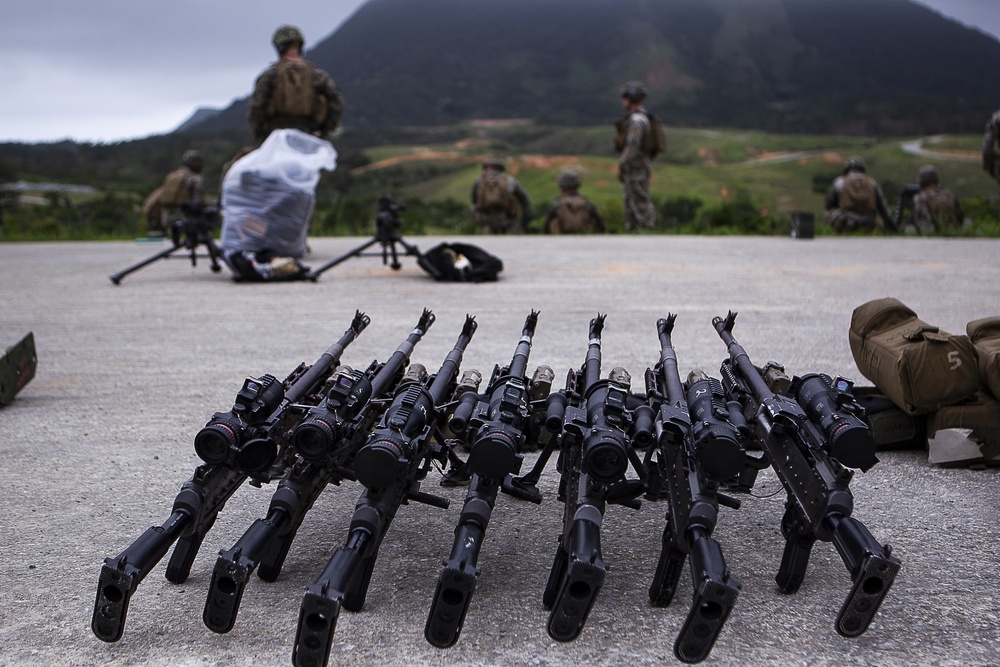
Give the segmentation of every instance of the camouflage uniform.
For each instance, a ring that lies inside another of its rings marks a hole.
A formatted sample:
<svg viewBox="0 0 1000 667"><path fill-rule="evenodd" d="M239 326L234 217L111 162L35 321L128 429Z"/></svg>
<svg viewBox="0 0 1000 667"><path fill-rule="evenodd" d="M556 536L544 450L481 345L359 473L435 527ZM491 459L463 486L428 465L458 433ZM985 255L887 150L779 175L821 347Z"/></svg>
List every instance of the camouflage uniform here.
<svg viewBox="0 0 1000 667"><path fill-rule="evenodd" d="M151 235L163 235L169 233L174 223L179 221L184 217L180 206L185 202L204 199L204 189L201 173L203 166L203 157L196 151L187 151L182 158L183 166L167 175L162 185L145 200L143 207L147 220L147 233Z"/></svg>
<svg viewBox="0 0 1000 667"><path fill-rule="evenodd" d="M957 197L949 190L939 186L939 171L931 165L922 166L918 173L919 184L922 190L913 197L913 218L918 231L922 234L929 234L940 231L945 228L960 226L964 219L964 213Z"/></svg>
<svg viewBox="0 0 1000 667"><path fill-rule="evenodd" d="M625 217L625 227L627 231L654 229L656 216L650 194L651 159L642 149L645 135L653 130L645 108L640 104L645 97L645 87L637 82L629 82L622 86L621 91L623 99L630 99L639 104L637 108L631 110L624 122L619 139L621 146L618 164L618 174L623 187L623 205Z"/></svg>
<svg viewBox="0 0 1000 667"><path fill-rule="evenodd" d="M884 230L894 228L894 222L883 192L877 182L871 177L866 175L864 162L858 158L851 158L844 163L844 173L836 178L826 194L824 220L839 234L861 231L872 231L877 228ZM849 192L867 192L867 197L849 200L844 196L845 189Z"/></svg>
<svg viewBox="0 0 1000 667"><path fill-rule="evenodd" d="M553 200L548 210L544 225L544 233L549 234L582 233L604 233L606 229L605 224L595 206L583 196L579 194L580 178L574 174L565 172L559 176L559 185L562 193Z"/></svg>
<svg viewBox="0 0 1000 667"><path fill-rule="evenodd" d="M488 159L483 163L483 172L474 182L471 193L471 198L474 218L482 231L495 234L519 233L525 231L528 223L533 216L532 206L529 196L517 180L511 175L504 173L504 165L500 161ZM488 179L499 179L507 195L504 204L485 206L480 197L484 182Z"/></svg>
<svg viewBox="0 0 1000 667"><path fill-rule="evenodd" d="M1000 190L1000 110L998 110L991 117L987 123L984 133L982 149L982 168L996 179L998 186L998 190Z"/></svg>
<svg viewBox="0 0 1000 667"><path fill-rule="evenodd" d="M273 42L281 57L277 62L271 64L256 80L253 94L249 103L248 118L255 141L263 142L272 131L278 129L295 129L324 138L338 128L344 105L342 95L330 75L309 61L300 58L294 59L285 56L288 45L296 45L301 49L305 43L299 31L291 26L283 26L276 31ZM290 102L276 97L276 92L284 80L295 88L297 107L308 107L309 111L285 108ZM303 105L298 98L305 98L307 103ZM302 87L309 87L311 95Z"/></svg>

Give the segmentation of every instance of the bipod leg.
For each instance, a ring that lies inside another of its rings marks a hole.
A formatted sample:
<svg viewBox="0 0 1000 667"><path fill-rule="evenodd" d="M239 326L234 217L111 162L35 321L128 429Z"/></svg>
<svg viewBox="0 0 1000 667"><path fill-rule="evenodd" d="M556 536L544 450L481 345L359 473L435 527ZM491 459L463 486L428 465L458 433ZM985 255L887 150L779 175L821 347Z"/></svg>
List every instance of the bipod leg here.
<svg viewBox="0 0 1000 667"><path fill-rule="evenodd" d="M221 271L222 267L222 263L228 264L222 251L212 238L206 235L202 241L206 246L211 265L210 268L213 273L217 273Z"/></svg>
<svg viewBox="0 0 1000 667"><path fill-rule="evenodd" d="M360 255L364 251L373 245L380 242L378 238L374 238L355 248L309 272L305 277L305 279L315 282L321 274L346 260Z"/></svg>
<svg viewBox="0 0 1000 667"><path fill-rule="evenodd" d="M132 265L116 273L109 276L109 278L114 285L119 285L124 277L160 259L165 259L184 246L176 241L171 248L160 252L142 261Z"/></svg>

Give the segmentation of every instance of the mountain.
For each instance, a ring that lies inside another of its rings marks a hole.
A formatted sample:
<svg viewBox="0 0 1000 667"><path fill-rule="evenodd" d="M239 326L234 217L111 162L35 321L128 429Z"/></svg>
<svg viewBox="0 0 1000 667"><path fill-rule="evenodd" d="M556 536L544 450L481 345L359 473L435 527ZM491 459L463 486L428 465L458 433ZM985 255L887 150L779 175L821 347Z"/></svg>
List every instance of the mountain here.
<svg viewBox="0 0 1000 667"><path fill-rule="evenodd" d="M909 0L497 0L487 3L464 0L369 0L331 36L308 49L307 57L332 74L346 97L346 127L406 125L435 126L482 118L530 118L542 124L584 125L605 123L620 112L616 89L625 80L640 79L651 89L647 105L670 125L740 127L793 132L888 134L978 132L999 102L993 77L1000 68L1000 42ZM197 132L245 127L245 99L188 129Z"/></svg>

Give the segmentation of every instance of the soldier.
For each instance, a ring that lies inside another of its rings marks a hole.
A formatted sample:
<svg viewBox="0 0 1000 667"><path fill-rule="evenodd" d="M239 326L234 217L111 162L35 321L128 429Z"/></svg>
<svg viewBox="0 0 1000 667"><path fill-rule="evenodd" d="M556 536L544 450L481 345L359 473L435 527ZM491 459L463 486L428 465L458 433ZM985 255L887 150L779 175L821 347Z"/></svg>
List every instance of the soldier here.
<svg viewBox="0 0 1000 667"><path fill-rule="evenodd" d="M532 205L527 193L514 177L506 172L506 168L502 160L490 156L482 164L482 174L475 180L471 194L474 218L484 232L499 234L523 232L533 216Z"/></svg>
<svg viewBox="0 0 1000 667"><path fill-rule="evenodd" d="M877 227L883 231L894 231L894 222L884 195L878 183L866 173L866 165L860 157L852 157L844 162L842 174L835 179L825 196L825 219L838 234L860 231L872 231ZM876 216L882 217L880 222Z"/></svg>
<svg viewBox="0 0 1000 667"><path fill-rule="evenodd" d="M143 203L143 212L147 221L147 234L151 237L162 237L168 234L173 224L183 217L180 205L192 200L203 200L204 191L201 173L204 165L203 155L198 150L187 150L182 157L182 167L168 174L162 185L151 193Z"/></svg>
<svg viewBox="0 0 1000 667"><path fill-rule="evenodd" d="M338 88L327 73L302 57L304 38L296 27L285 25L277 29L272 40L280 59L266 69L256 80L248 111L248 118L254 138L262 143L273 130L287 128L299 130L324 138L338 127L343 108L343 98Z"/></svg>
<svg viewBox="0 0 1000 667"><path fill-rule="evenodd" d="M650 149L651 139L656 138L650 115L643 105L647 93L644 85L636 80L621 85L620 91L621 103L627 115L617 122L616 150L619 151L618 175L623 187L623 202L626 231L654 229L656 214L650 195L651 158L656 156Z"/></svg>
<svg viewBox="0 0 1000 667"><path fill-rule="evenodd" d="M606 232L606 227L595 206L577 191L581 185L581 179L577 174L567 170L561 173L557 182L560 189L560 195L553 200L546 216L544 227L544 232L549 234Z"/></svg>
<svg viewBox="0 0 1000 667"><path fill-rule="evenodd" d="M953 193L939 185L940 175L938 169L932 165L924 165L918 169L918 182L921 190L913 197L913 216L918 232L925 235L940 231L944 228L957 226L963 223L964 215L959 201Z"/></svg>
<svg viewBox="0 0 1000 667"><path fill-rule="evenodd" d="M991 117L987 123L984 133L982 149L982 169L988 173L996 179L998 186L998 190L1000 190L1000 110L997 110Z"/></svg>

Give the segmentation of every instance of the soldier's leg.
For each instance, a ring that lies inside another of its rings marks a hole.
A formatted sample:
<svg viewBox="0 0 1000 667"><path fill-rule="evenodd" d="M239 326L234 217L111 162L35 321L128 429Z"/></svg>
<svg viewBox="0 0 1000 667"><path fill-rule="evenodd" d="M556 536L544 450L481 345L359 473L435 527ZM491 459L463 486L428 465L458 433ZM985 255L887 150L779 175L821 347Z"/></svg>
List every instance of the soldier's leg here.
<svg viewBox="0 0 1000 667"><path fill-rule="evenodd" d="M625 226L628 231L643 230L652 230L655 225L655 210L651 201L649 183L649 170L626 173L623 179L623 201L625 209Z"/></svg>

